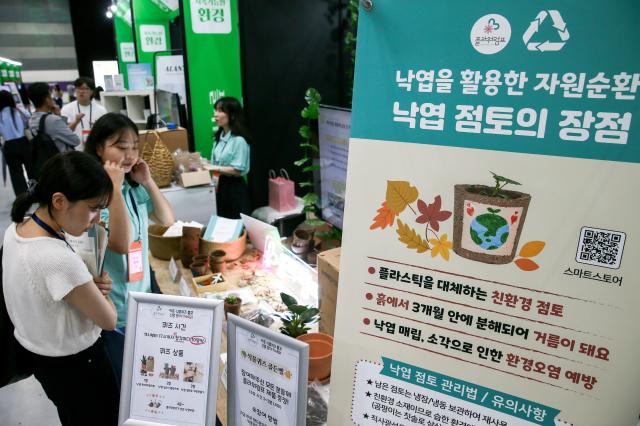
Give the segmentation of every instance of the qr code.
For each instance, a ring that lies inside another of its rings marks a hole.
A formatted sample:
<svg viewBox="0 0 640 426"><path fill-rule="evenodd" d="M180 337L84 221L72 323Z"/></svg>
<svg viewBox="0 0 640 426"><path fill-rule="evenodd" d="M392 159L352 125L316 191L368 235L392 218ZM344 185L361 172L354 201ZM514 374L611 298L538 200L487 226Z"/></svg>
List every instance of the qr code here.
<svg viewBox="0 0 640 426"><path fill-rule="evenodd" d="M614 269L618 269L621 263L624 246L626 238L626 234L622 232L587 227L583 227L581 230L576 258L576 262Z"/></svg>

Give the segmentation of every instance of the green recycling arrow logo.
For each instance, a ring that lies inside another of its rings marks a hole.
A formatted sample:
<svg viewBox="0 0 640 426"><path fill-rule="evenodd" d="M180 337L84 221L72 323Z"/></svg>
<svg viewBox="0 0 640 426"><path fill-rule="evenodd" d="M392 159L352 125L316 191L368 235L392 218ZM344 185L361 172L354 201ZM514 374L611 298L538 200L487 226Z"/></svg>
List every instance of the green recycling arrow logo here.
<svg viewBox="0 0 640 426"><path fill-rule="evenodd" d="M528 50L544 52L545 51L558 51L562 49L570 37L567 26L558 10L550 10L546 11L542 10L530 24L523 36L523 40L526 45ZM531 41L532 37L538 32L541 25L546 20L547 16L550 16L553 23L553 27L557 29L561 42L552 42L548 40L541 42Z"/></svg>

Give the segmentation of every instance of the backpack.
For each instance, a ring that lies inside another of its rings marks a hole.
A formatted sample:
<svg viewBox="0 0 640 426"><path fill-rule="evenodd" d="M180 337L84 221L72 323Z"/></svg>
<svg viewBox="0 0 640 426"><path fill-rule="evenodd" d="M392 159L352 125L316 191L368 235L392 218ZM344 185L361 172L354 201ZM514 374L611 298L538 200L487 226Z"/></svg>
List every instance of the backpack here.
<svg viewBox="0 0 640 426"><path fill-rule="evenodd" d="M51 114L47 113L40 118L37 134L32 138L32 162L36 174L36 178L39 179L42 167L46 161L60 152L57 147L52 137L45 132L45 124L46 118Z"/></svg>
<svg viewBox="0 0 640 426"><path fill-rule="evenodd" d="M4 293L2 283L2 256L3 248L0 246L0 346L2 349L0 352L0 387L14 383L29 377L33 374L33 365L30 352L25 349L16 339L14 335L14 326L8 314L4 298Z"/></svg>

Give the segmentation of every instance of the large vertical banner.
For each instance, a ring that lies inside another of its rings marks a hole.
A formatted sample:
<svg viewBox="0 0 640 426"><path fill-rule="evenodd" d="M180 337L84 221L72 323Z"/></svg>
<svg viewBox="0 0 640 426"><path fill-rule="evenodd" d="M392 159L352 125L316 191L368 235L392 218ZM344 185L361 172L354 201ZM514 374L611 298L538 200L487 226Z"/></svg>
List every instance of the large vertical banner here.
<svg viewBox="0 0 640 426"><path fill-rule="evenodd" d="M386 425L518 425L523 424L636 425L640 405L637 320L639 312L640 232L637 224L640 147L640 114L638 103L640 80L640 33L637 25L640 3L630 0L616 2L615 7L602 0L517 2L503 0L442 2L374 0L372 11L360 11L343 248L338 300L329 424Z"/></svg>
<svg viewBox="0 0 640 426"><path fill-rule="evenodd" d="M118 66L121 74L123 74L125 85L128 89L128 81L127 64L132 63L136 63L137 58L136 53L132 23L131 0L118 0L116 3L117 9L114 15L114 27L115 31Z"/></svg>
<svg viewBox="0 0 640 426"><path fill-rule="evenodd" d="M186 64L193 128L193 136L196 150L206 157L210 157L211 153L214 124L212 120L213 114L213 106L216 100L224 96L232 96L242 100L241 72L237 4L236 0L183 0L185 41L187 51Z"/></svg>
<svg viewBox="0 0 640 426"><path fill-rule="evenodd" d="M179 13L169 8L165 3L172 3L153 0L132 0L133 8L133 17L135 29L138 63L148 63L152 65L152 69L154 69L153 57L156 52L164 52L171 49L169 26L169 21L175 17Z"/></svg>

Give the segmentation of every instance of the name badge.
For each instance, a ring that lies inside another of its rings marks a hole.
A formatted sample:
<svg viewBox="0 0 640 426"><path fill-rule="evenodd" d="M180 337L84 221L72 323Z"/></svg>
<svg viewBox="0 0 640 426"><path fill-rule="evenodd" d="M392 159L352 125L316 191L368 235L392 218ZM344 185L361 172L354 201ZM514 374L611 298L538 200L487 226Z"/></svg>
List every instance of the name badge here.
<svg viewBox="0 0 640 426"><path fill-rule="evenodd" d="M142 280L144 277L143 261L142 248L142 241L134 241L131 245L127 255L128 265L128 282L133 283Z"/></svg>
<svg viewBox="0 0 640 426"><path fill-rule="evenodd" d="M85 144L89 135L91 131L92 130L82 130L82 134L81 141L83 145Z"/></svg>

